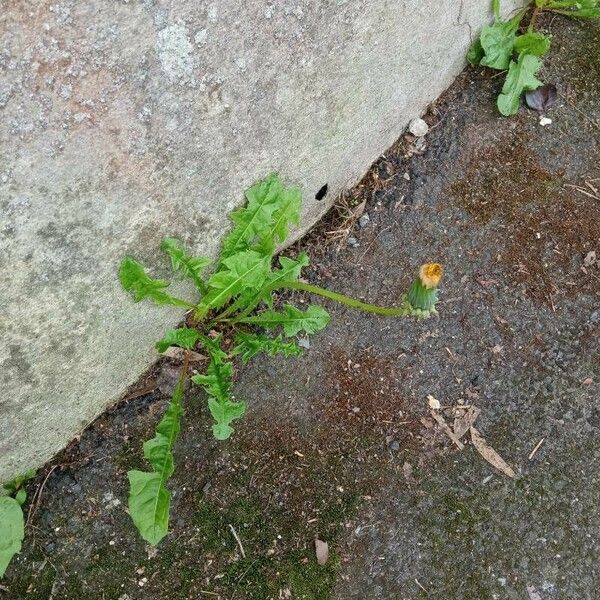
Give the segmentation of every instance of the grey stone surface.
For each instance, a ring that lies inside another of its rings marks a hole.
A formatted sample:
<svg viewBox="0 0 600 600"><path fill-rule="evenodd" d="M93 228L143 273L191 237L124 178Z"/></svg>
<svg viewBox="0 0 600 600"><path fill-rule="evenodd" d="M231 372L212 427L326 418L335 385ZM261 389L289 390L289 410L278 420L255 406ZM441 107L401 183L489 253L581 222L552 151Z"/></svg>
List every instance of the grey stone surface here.
<svg viewBox="0 0 600 600"><path fill-rule="evenodd" d="M271 3L261 1L117 0L0 0L0 335L0 480L48 459L129 386L153 360L152 342L182 315L176 311L135 305L120 291L115 275L120 258L127 251L156 266L156 274L166 275L166 261L157 258L158 241L167 234L181 237L202 253L214 253L227 223L226 214L241 201L244 188L273 169L305 190L304 228L315 222L338 192L358 179L374 159L396 139L409 120L445 89L461 66L472 32L489 18L487 3L476 0L345 1L315 2L292 0ZM326 182L330 193L321 203L314 200L314 193Z"/></svg>

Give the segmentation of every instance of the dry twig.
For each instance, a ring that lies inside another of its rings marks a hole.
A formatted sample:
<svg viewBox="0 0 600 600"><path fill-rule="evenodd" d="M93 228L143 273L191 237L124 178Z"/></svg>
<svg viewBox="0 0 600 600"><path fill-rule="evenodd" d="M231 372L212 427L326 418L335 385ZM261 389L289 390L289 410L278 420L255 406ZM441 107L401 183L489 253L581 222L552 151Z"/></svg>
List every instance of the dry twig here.
<svg viewBox="0 0 600 600"><path fill-rule="evenodd" d="M545 439L546 438L542 438L534 448L527 458L531 461L541 446Z"/></svg>
<svg viewBox="0 0 600 600"><path fill-rule="evenodd" d="M232 534L236 541L240 550L242 556L245 560L246 556L245 551L240 538L233 526L233 525L230 524L228 525L232 533Z"/></svg>
<svg viewBox="0 0 600 600"><path fill-rule="evenodd" d="M53 465L40 486L36 490L32 499L27 518L25 526L27 527L34 516L40 502L42 492L47 481L58 465Z"/></svg>

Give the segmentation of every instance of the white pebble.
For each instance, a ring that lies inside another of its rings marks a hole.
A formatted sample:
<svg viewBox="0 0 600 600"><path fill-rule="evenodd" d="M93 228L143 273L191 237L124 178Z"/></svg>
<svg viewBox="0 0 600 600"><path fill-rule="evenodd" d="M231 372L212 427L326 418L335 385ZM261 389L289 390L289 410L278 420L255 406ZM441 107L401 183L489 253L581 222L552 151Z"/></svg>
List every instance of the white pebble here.
<svg viewBox="0 0 600 600"><path fill-rule="evenodd" d="M431 395L427 395L429 406L432 410L440 410L441 406L440 402L436 398Z"/></svg>
<svg viewBox="0 0 600 600"><path fill-rule="evenodd" d="M423 137L428 133L429 127L423 119L419 118L415 118L410 121L409 125L409 129L410 133L417 137Z"/></svg>
<svg viewBox="0 0 600 600"><path fill-rule="evenodd" d="M539 124L542 126L550 125L552 123L552 119L542 116L541 118L540 116Z"/></svg>

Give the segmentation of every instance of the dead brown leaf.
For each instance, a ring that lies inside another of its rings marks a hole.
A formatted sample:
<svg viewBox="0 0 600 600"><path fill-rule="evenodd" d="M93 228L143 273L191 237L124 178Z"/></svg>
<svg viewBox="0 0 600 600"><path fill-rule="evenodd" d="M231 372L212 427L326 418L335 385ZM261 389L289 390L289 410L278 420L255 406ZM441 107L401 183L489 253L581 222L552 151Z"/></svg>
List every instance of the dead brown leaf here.
<svg viewBox="0 0 600 600"><path fill-rule="evenodd" d="M543 600L542 597L534 586L529 585L528 584L526 588L529 598L529 600Z"/></svg>
<svg viewBox="0 0 600 600"><path fill-rule="evenodd" d="M516 475L514 471L504 460L486 441L474 427L470 428L472 442L474 446L487 462L493 465L497 469L509 477L513 479Z"/></svg>
<svg viewBox="0 0 600 600"><path fill-rule="evenodd" d="M329 557L329 550L328 543L321 540L317 538L315 541L315 547L316 557L317 561L320 566L324 566L327 562Z"/></svg>
<svg viewBox="0 0 600 600"><path fill-rule="evenodd" d="M160 370L156 378L156 385L161 393L168 396L172 394L179 380L181 372L181 368L177 367L165 362L161 365Z"/></svg>
<svg viewBox="0 0 600 600"><path fill-rule="evenodd" d="M595 265L598 261L597 262L596 252L594 251L589 251L585 257L583 262L585 267L590 267Z"/></svg>
<svg viewBox="0 0 600 600"><path fill-rule="evenodd" d="M352 210L352 218L356 220L357 220L361 217L364 212L366 205L366 197L364 200L353 209Z"/></svg>
<svg viewBox="0 0 600 600"><path fill-rule="evenodd" d="M496 285L498 284L497 280L491 279L486 279L483 277L479 277L478 279L477 277L477 282L483 287L488 287L492 285Z"/></svg>
<svg viewBox="0 0 600 600"><path fill-rule="evenodd" d="M183 348L172 346L165 351L161 355L171 359L179 360L183 360L186 352ZM199 362L205 360L207 360L207 356L198 353L193 351L187 351L189 354L189 358L190 362Z"/></svg>
<svg viewBox="0 0 600 600"><path fill-rule="evenodd" d="M472 399L479 398L479 388L468 388L464 391L467 397Z"/></svg>
<svg viewBox="0 0 600 600"><path fill-rule="evenodd" d="M155 390L157 386L156 382L152 381L146 385L138 389L132 391L123 398L123 401L129 401L147 394Z"/></svg>
<svg viewBox="0 0 600 600"><path fill-rule="evenodd" d="M473 426L481 411L478 407L473 405L466 408L462 414L456 417L455 416L453 427L455 436L460 439Z"/></svg>
<svg viewBox="0 0 600 600"><path fill-rule="evenodd" d="M413 468L411 464L407 462L404 462L403 467L403 474L406 481L409 485L412 484L416 483L416 480L413 473Z"/></svg>
<svg viewBox="0 0 600 600"><path fill-rule="evenodd" d="M435 410L440 410L441 406L440 402L434 397L430 394L428 395L427 396L428 402L430 409Z"/></svg>

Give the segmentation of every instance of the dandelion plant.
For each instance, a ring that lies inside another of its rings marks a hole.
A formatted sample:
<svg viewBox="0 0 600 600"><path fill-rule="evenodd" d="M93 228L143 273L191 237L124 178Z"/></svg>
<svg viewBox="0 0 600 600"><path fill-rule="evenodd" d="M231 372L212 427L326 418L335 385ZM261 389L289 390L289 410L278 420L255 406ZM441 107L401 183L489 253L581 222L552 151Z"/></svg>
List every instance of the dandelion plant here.
<svg viewBox="0 0 600 600"><path fill-rule="evenodd" d="M302 253L295 259L281 256L274 262L275 249L287 239L290 226L299 224L302 194L299 188L285 186L278 174L273 174L246 190L246 205L230 214L234 226L224 240L219 258L214 262L208 258L191 256L180 241L171 237L162 241L161 249L169 256L174 273L190 279L195 286L199 300L192 302L170 295L167 282L152 278L141 264L129 255L123 259L119 272L120 283L136 302L144 300L181 307L189 311L188 326L170 330L156 344L157 351L163 352L171 346L181 347L186 355L178 384L154 437L144 443L144 455L152 469L148 471L130 470L129 512L142 537L151 544L157 544L168 532L170 493L166 485L175 468L173 450L180 427L185 386L188 379L207 393L209 411L213 419L212 432L217 440L226 440L234 433L233 423L246 412L246 404L232 394L234 359L238 355L245 364L259 353L294 357L303 353L295 336L318 333L330 320L328 312L321 305L310 305L303 310L289 303L278 305L274 293L286 290L296 290L333 300L360 310L381 315L427 317L436 313L437 290L442 274L442 267L434 262L422 266L418 276L397 307L386 308L368 303L301 281L301 272L309 263L308 255ZM189 374L188 353L200 346L210 360L204 373ZM225 344L224 330L230 342Z"/></svg>

